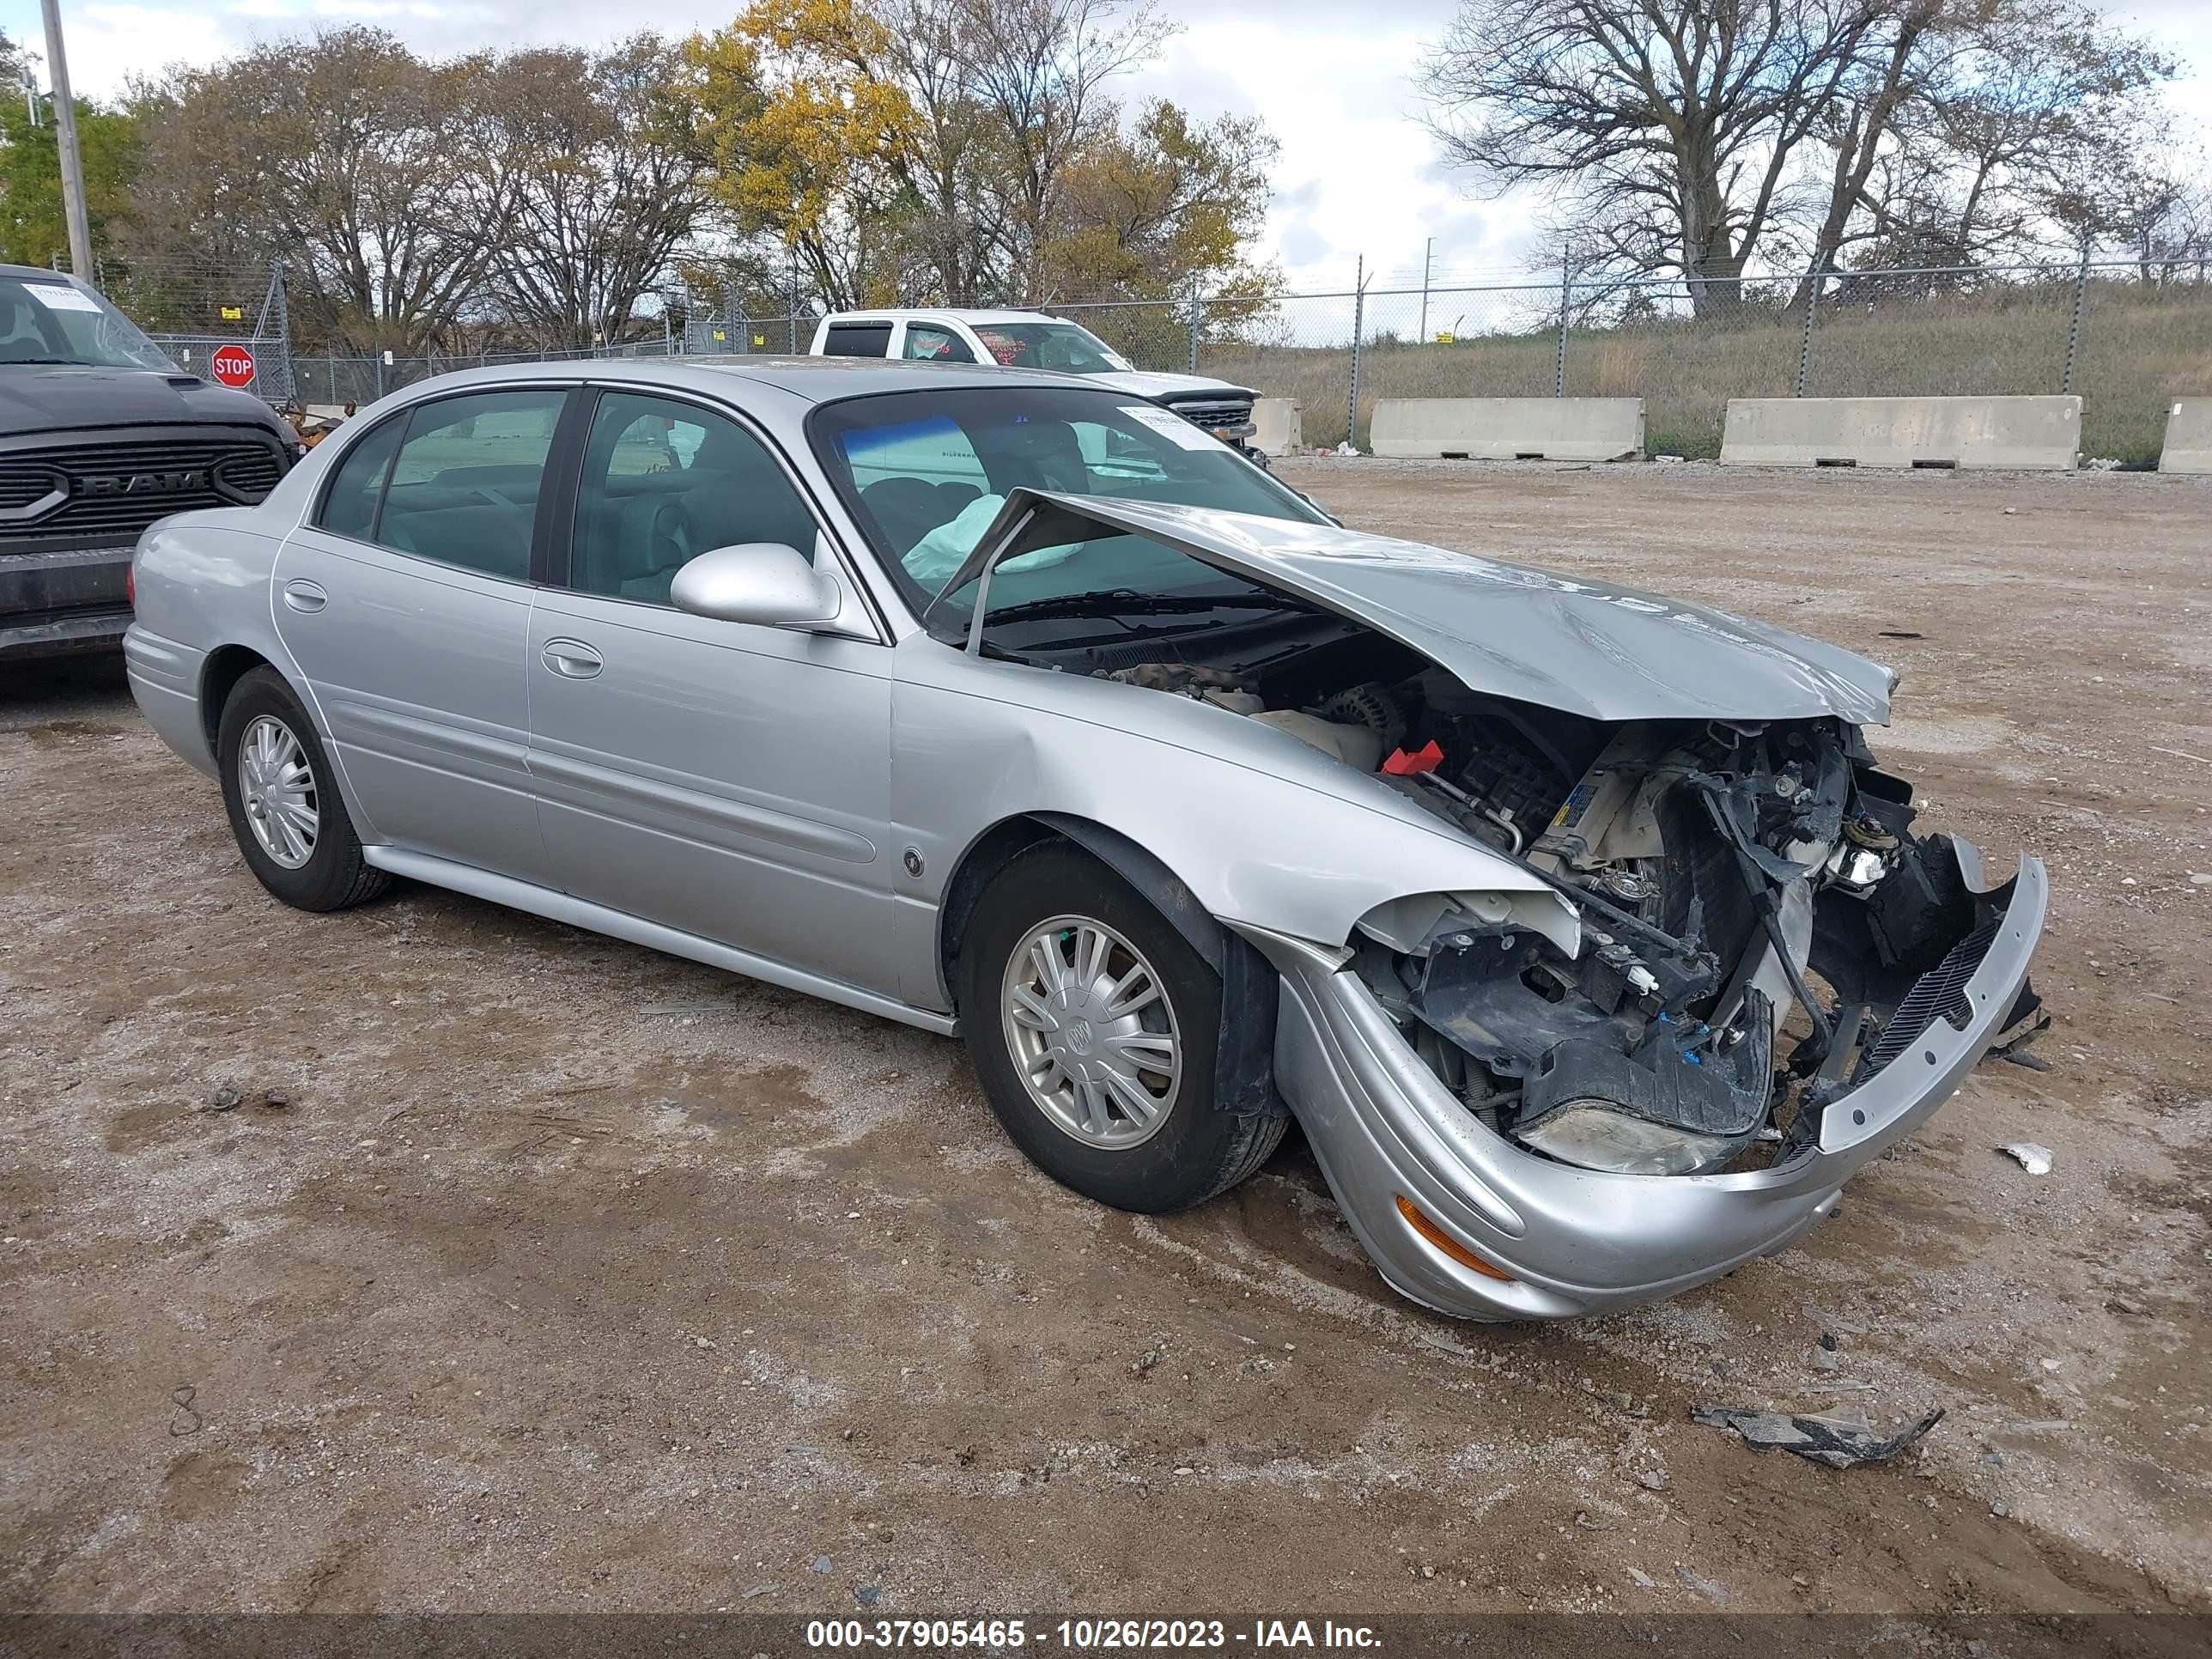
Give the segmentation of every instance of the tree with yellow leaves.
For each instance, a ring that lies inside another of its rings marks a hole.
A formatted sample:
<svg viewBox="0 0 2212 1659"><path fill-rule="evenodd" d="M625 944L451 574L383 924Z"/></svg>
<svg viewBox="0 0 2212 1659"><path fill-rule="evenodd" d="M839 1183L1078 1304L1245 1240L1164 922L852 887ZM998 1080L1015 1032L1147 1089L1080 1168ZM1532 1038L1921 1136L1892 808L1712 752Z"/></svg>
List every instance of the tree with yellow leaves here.
<svg viewBox="0 0 2212 1659"><path fill-rule="evenodd" d="M1273 143L1256 119L1196 123L1174 105L1156 100L1126 124L1107 83L1153 56L1172 30L1148 4L1123 0L758 0L724 30L693 38L685 50L716 195L746 233L774 234L793 252L822 303L838 307L927 298L955 304L1187 294L1194 282L1250 283L1243 252L1263 223Z"/></svg>

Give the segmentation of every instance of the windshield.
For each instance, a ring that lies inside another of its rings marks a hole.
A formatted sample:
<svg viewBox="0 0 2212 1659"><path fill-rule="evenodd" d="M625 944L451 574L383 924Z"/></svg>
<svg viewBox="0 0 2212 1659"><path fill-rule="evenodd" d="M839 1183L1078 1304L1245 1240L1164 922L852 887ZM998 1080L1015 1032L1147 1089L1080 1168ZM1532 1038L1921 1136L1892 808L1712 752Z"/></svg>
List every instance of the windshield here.
<svg viewBox="0 0 2212 1659"><path fill-rule="evenodd" d="M58 363L175 372L175 366L145 335L103 299L58 276L52 280L0 276L0 363Z"/></svg>
<svg viewBox="0 0 2212 1659"><path fill-rule="evenodd" d="M917 392L858 398L824 405L813 415L809 429L818 458L918 614L930 605L1016 488L1199 507L1305 523L1326 522L1321 514L1212 437L1165 410L1121 394L1073 388L1019 387ZM1117 534L1024 553L997 567L988 591L992 631L1012 651L1060 645L1102 634L1186 632L1287 606L1267 591L1146 537ZM945 596L945 607L964 614L971 598L967 592Z"/></svg>
<svg viewBox="0 0 2212 1659"><path fill-rule="evenodd" d="M1071 322L1055 321L976 324L970 326L999 365L1082 374L1132 371L1132 365L1089 331Z"/></svg>

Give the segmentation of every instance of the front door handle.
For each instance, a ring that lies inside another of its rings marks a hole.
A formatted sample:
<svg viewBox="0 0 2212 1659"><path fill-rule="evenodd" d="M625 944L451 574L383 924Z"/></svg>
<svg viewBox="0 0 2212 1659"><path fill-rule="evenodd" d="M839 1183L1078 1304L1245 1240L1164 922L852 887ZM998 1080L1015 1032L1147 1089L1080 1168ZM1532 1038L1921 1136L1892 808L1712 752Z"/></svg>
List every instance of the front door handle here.
<svg viewBox="0 0 2212 1659"><path fill-rule="evenodd" d="M595 649L579 641L565 638L556 638L547 642L541 653L543 660L552 672L566 678L580 679L596 677L604 668L604 659Z"/></svg>
<svg viewBox="0 0 2212 1659"><path fill-rule="evenodd" d="M306 613L316 612L325 608L328 601L327 592L319 584L305 579L295 579L287 582L283 590L284 601L291 609Z"/></svg>

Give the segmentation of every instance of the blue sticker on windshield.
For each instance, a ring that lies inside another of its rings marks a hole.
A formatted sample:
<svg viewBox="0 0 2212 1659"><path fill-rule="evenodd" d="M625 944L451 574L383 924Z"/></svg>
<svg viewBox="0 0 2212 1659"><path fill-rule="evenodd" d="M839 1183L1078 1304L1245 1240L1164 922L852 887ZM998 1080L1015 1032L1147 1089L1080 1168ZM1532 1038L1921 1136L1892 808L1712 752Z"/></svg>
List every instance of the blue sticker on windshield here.
<svg viewBox="0 0 2212 1659"><path fill-rule="evenodd" d="M840 444L848 459L878 459L879 452L912 446L929 447L956 447L960 452L969 450L964 433L948 416L938 415L915 421L848 431L840 435Z"/></svg>

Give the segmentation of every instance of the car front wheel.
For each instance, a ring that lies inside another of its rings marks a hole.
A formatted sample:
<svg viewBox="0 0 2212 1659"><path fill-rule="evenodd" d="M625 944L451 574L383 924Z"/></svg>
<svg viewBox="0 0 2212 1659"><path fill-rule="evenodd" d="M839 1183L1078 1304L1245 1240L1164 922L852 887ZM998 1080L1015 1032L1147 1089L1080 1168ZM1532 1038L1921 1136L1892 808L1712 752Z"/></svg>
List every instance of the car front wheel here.
<svg viewBox="0 0 2212 1659"><path fill-rule="evenodd" d="M1041 1169L1066 1187L1117 1208L1155 1214L1185 1208L1217 1194L1255 1172L1280 1139L1287 1121L1279 1114L1222 1111L1213 1105L1216 1055L1222 1012L1221 981L1200 955L1139 893L1104 866L1073 847L1048 844L1015 858L982 894L965 930L957 975L963 1035L986 1095L1010 1135Z"/></svg>
<svg viewBox="0 0 2212 1659"><path fill-rule="evenodd" d="M240 678L223 708L217 740L219 768L228 816L246 863L266 890L289 905L313 911L331 911L363 902L384 890L390 878L365 863L361 843L331 779L331 766L305 710L278 672L265 665Z"/></svg>

